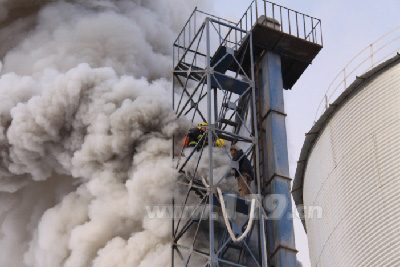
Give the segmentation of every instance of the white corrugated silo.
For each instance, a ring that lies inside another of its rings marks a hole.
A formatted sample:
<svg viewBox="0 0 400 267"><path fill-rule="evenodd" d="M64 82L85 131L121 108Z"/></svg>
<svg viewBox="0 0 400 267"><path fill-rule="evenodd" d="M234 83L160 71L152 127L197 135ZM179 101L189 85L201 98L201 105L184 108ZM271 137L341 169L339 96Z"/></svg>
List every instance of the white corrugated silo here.
<svg viewBox="0 0 400 267"><path fill-rule="evenodd" d="M395 56L359 77L331 104L306 136L306 140L299 160L293 187L293 196L299 210L304 204L305 216L303 222L307 231L312 266L400 266L400 55ZM318 218L318 207L322 207L322 218ZM314 206L314 217L309 213Z"/></svg>

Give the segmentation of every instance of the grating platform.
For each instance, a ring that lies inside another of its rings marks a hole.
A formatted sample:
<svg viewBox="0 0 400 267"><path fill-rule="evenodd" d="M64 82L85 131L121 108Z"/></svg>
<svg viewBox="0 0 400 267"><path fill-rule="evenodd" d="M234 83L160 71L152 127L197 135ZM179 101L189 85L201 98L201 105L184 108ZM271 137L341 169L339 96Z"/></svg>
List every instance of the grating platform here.
<svg viewBox="0 0 400 267"><path fill-rule="evenodd" d="M265 51L271 51L281 55L282 73L283 83L284 89L291 89L306 69L322 48L322 46L283 32L279 30L257 23L252 27L253 39L253 47L254 55L256 59ZM247 55L249 51L247 43L247 39L235 54L237 58L249 59ZM243 66L247 72L250 72L250 61L248 60L243 62ZM228 69L234 71L234 69Z"/></svg>
<svg viewBox="0 0 400 267"><path fill-rule="evenodd" d="M223 74L219 72L214 72L214 74L211 78L211 88L217 88L222 89L240 95L244 93L249 87L249 84L238 79ZM176 75L186 78L195 80L200 82L205 75L205 70L194 66L190 66L185 63L180 63L175 69ZM227 62L224 62L224 64L218 64L218 70L226 72L225 66L227 66ZM206 79L203 79L202 83L206 84Z"/></svg>

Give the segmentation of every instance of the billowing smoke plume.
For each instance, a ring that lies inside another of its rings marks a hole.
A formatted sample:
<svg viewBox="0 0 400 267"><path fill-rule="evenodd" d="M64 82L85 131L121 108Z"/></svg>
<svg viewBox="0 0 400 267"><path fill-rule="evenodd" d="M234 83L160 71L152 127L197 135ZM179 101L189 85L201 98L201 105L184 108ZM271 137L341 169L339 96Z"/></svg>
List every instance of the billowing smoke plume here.
<svg viewBox="0 0 400 267"><path fill-rule="evenodd" d="M194 0L109 1L105 0L83 1L46 1L0 0L0 74L0 266L70 266L167 266L170 261L170 220L149 220L145 215L145 205L168 203L171 199L173 182L176 178L176 170L171 167L171 136L181 130L172 111L170 102L171 44L196 3Z"/></svg>

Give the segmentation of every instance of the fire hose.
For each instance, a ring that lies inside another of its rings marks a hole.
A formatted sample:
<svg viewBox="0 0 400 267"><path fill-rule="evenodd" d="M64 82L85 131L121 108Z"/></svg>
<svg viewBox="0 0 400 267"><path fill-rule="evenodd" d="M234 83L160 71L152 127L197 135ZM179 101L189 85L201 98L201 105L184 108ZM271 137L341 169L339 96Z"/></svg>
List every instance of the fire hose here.
<svg viewBox="0 0 400 267"><path fill-rule="evenodd" d="M231 238L235 243L238 242L242 241L248 234L251 230L255 215L255 199L252 199L251 201L250 216L248 224L245 231L238 237L235 236L231 227L227 214L225 203L223 197L222 192L219 187L217 187L218 197L221 204L222 213L223 215L225 224L228 232ZM209 187L204 177L202 175L202 182L204 186L208 189Z"/></svg>

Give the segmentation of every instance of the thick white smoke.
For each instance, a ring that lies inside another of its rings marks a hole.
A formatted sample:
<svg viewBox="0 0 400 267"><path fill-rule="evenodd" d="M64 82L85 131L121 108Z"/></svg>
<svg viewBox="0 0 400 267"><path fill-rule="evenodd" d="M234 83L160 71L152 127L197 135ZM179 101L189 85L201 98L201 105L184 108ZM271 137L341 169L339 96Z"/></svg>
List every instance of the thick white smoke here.
<svg viewBox="0 0 400 267"><path fill-rule="evenodd" d="M171 109L170 99L171 47L173 40L197 2L193 0L110 1L35 1L34 5L26 1L0 0L0 37L8 42L1 43L0 91L0 266L70 266L167 266L170 261L170 220L151 220L145 216L145 205L169 203L177 171L171 167L171 138L174 132L182 131Z"/></svg>

